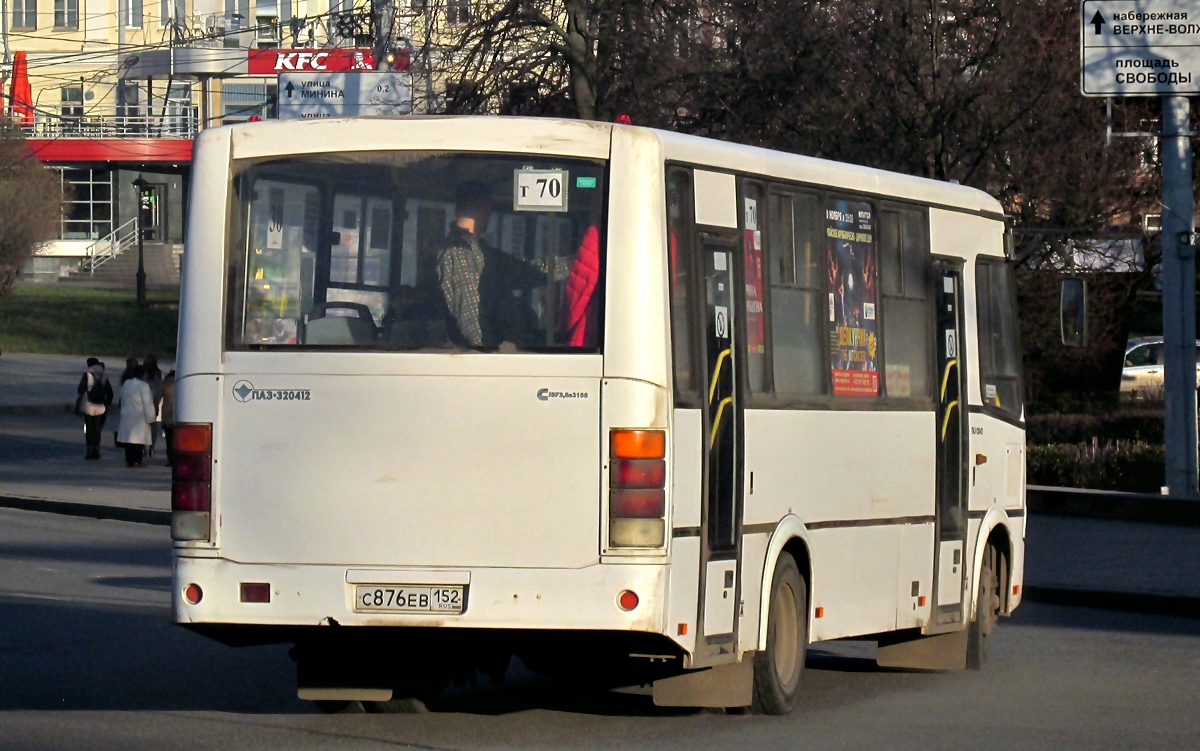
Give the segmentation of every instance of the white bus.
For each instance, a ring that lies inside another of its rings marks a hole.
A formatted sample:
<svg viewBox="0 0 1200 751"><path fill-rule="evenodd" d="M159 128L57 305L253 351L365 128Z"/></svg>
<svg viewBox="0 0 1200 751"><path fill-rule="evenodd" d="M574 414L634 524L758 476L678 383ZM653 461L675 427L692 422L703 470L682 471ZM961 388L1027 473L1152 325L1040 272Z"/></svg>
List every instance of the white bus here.
<svg viewBox="0 0 1200 751"><path fill-rule="evenodd" d="M744 707L784 714L796 701L807 643L850 637L877 639L881 664L941 668L981 665L992 627L1020 603L1025 519L1022 386L1005 219L996 200L966 187L639 127L546 119L417 117L258 123L206 130L197 140L181 307L173 461L174 619L229 644L293 643L300 695L330 709L428 700L451 680L503 675L512 654L537 672L651 685L659 705Z"/></svg>

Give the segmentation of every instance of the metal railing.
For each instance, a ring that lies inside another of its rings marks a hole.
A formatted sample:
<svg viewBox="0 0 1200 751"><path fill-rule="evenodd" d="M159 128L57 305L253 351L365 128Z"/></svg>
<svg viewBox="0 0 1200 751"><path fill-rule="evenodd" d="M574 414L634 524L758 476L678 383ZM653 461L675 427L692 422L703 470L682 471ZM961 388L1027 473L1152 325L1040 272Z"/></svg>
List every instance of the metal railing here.
<svg viewBox="0 0 1200 751"><path fill-rule="evenodd" d="M173 110L169 107L167 115L123 115L119 116L67 115L58 116L38 115L34 123L23 127L26 137L34 139L65 138L174 138L187 139L194 138L198 129L198 119L195 107L185 107Z"/></svg>
<svg viewBox="0 0 1200 751"><path fill-rule="evenodd" d="M125 250L136 246L138 234L138 218L135 216L118 227L106 236L87 246L85 258L81 262L81 270L86 270L89 274L94 274L95 269L118 255Z"/></svg>

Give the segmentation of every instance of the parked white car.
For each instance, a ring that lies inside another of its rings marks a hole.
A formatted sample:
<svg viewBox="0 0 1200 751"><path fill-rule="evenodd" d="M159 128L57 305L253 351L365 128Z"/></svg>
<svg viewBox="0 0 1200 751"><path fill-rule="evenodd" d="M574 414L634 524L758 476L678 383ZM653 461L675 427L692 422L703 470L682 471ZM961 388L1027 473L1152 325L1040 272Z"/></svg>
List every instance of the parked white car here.
<svg viewBox="0 0 1200 751"><path fill-rule="evenodd" d="M1128 340L1120 387L1121 395L1133 398L1161 398L1164 388L1163 337L1145 337ZM1200 387L1200 356L1198 356L1197 369L1197 386ZM1197 344L1200 353L1200 339Z"/></svg>

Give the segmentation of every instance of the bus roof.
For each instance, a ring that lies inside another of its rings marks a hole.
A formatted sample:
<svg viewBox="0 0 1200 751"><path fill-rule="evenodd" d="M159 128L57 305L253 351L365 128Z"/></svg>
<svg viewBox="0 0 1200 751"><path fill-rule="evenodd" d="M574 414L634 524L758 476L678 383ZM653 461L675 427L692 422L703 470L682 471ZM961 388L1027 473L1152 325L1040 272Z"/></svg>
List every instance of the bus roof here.
<svg viewBox="0 0 1200 751"><path fill-rule="evenodd" d="M613 128L629 128L653 134L660 144L666 160L817 185L841 187L846 190L893 197L983 213L1003 214L1001 203L983 191L951 183L833 161L661 130L607 123L551 118L434 115L426 116L331 118L246 123L218 129L229 131L233 159L258 158L290 154L324 153L334 149L346 151L384 151L396 149L398 140L410 148L425 150L540 152L587 158L608 158ZM403 123L403 134L398 133L398 124Z"/></svg>

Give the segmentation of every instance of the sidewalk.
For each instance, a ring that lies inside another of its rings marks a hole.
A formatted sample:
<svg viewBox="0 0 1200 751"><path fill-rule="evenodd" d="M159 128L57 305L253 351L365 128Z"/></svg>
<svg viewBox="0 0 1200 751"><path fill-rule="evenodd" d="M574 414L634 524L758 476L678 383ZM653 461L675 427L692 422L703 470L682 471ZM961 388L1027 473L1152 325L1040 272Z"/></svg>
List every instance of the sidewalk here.
<svg viewBox="0 0 1200 751"><path fill-rule="evenodd" d="M76 390L86 367L87 356L4 353L0 358L0 415L54 412L71 412L77 396ZM124 368L126 355L95 356L104 363L115 394L119 391L119 377ZM158 363L165 374L175 367L174 359L163 359ZM144 352L134 356L144 357Z"/></svg>
<svg viewBox="0 0 1200 751"><path fill-rule="evenodd" d="M160 453L148 459L144 468L125 467L122 451L114 446L112 435L119 423L119 407L114 406L107 418L101 461L84 461L84 439L81 419L72 414L78 384L86 364L86 357L11 353L0 354L0 505L37 510L51 510L133 520L169 519L171 470L165 466L165 448L160 444ZM119 392L118 378L124 367L124 356L98 356L105 363L115 392ZM159 361L165 372L174 366L174 360Z"/></svg>

